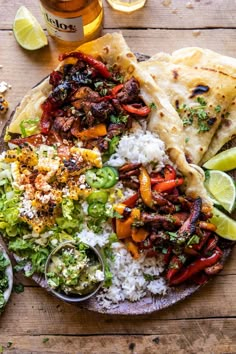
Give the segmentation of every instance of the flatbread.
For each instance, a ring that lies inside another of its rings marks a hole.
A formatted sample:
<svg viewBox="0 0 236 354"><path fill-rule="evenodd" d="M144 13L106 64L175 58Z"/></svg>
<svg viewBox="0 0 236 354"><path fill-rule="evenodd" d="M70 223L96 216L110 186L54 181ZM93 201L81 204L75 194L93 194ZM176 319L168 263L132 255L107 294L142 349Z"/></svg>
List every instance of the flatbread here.
<svg viewBox="0 0 236 354"><path fill-rule="evenodd" d="M227 115L229 107L236 96L236 78L215 69L192 66L187 66L181 63L174 64L166 57L162 55L160 61L153 58L149 61L140 63L140 66L151 75L157 84L163 89L170 99L171 103L179 113L179 115L183 121L184 125L183 133L185 141L184 150L188 160L193 163L198 164L206 152L217 129Z"/></svg>
<svg viewBox="0 0 236 354"><path fill-rule="evenodd" d="M207 194L203 185L203 174L197 169L189 165L186 160L184 153L184 138L182 133L183 129L183 124L174 108L172 106L167 96L161 88L157 86L153 78L140 67L135 56L130 50L123 37L120 33L112 33L104 36L94 41L84 44L77 49L96 58L100 59L109 66L117 67L122 74L128 79L133 76L139 81L141 90L141 95L144 101L148 105L154 103L149 119L148 129L159 134L160 138L165 142L166 146L167 152L172 160L185 177L187 182L186 193L194 197L200 196L206 203L210 204ZM9 132L19 132L19 125L23 117L30 119L41 115L40 109L38 104L49 92L49 86L48 79L45 79L39 86L28 93L17 110L9 127ZM69 61L74 61L70 58L62 62L59 66L63 65Z"/></svg>
<svg viewBox="0 0 236 354"><path fill-rule="evenodd" d="M183 64L191 67L195 67L206 68L218 71L236 78L236 59L231 57L222 55L208 49L204 49L196 47L190 47L181 49L174 52L170 55L165 53L159 53L153 57L153 60L158 60L175 63L176 64ZM222 147L226 143L232 139L236 134L236 100L234 99L227 111L227 115L225 116L215 134L212 139L207 151L201 160L201 164L205 162L216 154Z"/></svg>

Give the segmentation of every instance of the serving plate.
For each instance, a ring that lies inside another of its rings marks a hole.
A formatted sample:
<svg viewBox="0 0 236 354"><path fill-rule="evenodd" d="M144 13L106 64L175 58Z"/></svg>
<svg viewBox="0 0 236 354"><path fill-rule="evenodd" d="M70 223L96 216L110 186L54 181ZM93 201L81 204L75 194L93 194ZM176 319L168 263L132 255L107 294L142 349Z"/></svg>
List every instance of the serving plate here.
<svg viewBox="0 0 236 354"><path fill-rule="evenodd" d="M147 295L137 302L125 301L116 305L112 305L108 308L102 307L98 300L94 297L78 304L81 307L89 310L108 314L131 315L147 314L164 309L184 299L199 290L204 285L186 283L177 287L173 287L168 288L167 294L163 296L157 295ZM222 244L223 254L222 260L224 264L229 257L234 243L223 239L221 241ZM50 292L50 289L47 284L43 275L35 274L31 277L38 285ZM0 152L4 151L7 147L3 140L7 127L12 119L14 113L13 111L1 134L0 147ZM226 144L224 148L228 148L236 146L236 138L234 140ZM139 61L147 60L148 56L141 54L136 54ZM230 173L232 177L236 180L236 170ZM15 259L19 261L19 256L13 255ZM232 216L236 221L236 212ZM34 86L37 87L44 79Z"/></svg>

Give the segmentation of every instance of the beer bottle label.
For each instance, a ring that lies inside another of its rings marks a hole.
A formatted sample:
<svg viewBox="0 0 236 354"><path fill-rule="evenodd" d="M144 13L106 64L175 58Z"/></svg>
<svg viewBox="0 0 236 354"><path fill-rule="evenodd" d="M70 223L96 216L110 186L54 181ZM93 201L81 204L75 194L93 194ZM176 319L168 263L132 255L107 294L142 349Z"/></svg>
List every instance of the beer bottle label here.
<svg viewBox="0 0 236 354"><path fill-rule="evenodd" d="M66 41L76 41L76 42L80 41L84 39L84 35L82 17L68 18L63 18L56 16L49 12L42 6L41 5L41 10L45 20L48 33L52 36L56 37L59 39Z"/></svg>

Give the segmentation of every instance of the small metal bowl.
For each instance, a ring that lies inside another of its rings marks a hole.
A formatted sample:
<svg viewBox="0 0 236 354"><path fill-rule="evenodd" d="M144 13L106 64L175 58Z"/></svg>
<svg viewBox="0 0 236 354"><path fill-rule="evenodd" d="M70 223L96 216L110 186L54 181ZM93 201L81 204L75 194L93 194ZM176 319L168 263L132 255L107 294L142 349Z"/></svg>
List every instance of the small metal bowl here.
<svg viewBox="0 0 236 354"><path fill-rule="evenodd" d="M10 297L12 291L13 285L13 271L11 261L7 253L4 248L0 245L0 252L3 252L4 257L8 260L9 260L10 264L7 266L5 274L7 275L8 279L8 287L5 291L3 295L5 300L5 304L7 303ZM0 312L0 315L2 310L3 312L3 308Z"/></svg>
<svg viewBox="0 0 236 354"><path fill-rule="evenodd" d="M76 244L74 242L70 241L66 241L57 246L50 254L47 259L45 267L45 278L50 292L60 299L70 303L78 303L87 300L96 294L98 291L102 286L104 281L102 281L98 283L96 288L90 293L85 295L79 295L73 294L69 295L51 288L48 282L47 274L51 259L51 257L55 254L61 249L66 246L68 247L75 248ZM105 269L103 260L99 250L95 247L89 245L83 242L80 243L82 243L89 247L96 255L100 264L101 264L102 268L102 272L105 273Z"/></svg>

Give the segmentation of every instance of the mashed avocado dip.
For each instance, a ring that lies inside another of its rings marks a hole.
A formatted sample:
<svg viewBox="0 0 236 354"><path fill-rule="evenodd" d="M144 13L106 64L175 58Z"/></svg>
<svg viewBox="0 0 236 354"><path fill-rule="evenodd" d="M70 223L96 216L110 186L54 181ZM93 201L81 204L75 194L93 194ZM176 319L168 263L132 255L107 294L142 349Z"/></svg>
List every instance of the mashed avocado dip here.
<svg viewBox="0 0 236 354"><path fill-rule="evenodd" d="M48 284L54 290L68 294L72 294L85 295L93 292L104 279L104 273L100 262L97 255L91 247L83 243L76 245L75 244L67 243L56 251L51 256L46 275Z"/></svg>

